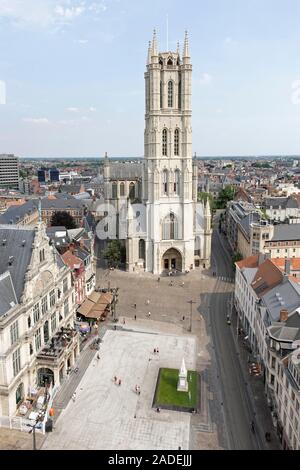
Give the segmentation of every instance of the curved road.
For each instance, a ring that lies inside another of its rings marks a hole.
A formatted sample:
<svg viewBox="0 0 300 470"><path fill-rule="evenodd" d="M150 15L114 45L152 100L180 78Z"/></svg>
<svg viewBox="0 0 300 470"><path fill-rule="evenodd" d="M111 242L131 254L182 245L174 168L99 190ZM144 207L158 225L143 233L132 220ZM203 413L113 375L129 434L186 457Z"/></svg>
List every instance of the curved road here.
<svg viewBox="0 0 300 470"><path fill-rule="evenodd" d="M213 234L212 245L212 258L214 269L217 275L216 283L214 293L210 296L210 300L208 310L212 337L217 364L219 382L223 399L224 415L227 432L228 448L234 450L242 450L247 449L252 450L261 448L257 434L251 431L251 421L254 419L253 412L247 388L237 354L237 351L232 329L226 322L226 315L229 310L228 307L234 288L234 284L222 280L222 278L232 278L233 274L231 260L224 246L220 236L216 229Z"/></svg>

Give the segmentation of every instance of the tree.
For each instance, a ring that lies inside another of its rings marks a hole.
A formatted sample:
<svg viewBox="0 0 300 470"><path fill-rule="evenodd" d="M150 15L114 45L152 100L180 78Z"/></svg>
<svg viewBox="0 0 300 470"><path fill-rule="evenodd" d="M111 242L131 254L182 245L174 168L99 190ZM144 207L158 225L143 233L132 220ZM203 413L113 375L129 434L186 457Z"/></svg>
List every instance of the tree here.
<svg viewBox="0 0 300 470"><path fill-rule="evenodd" d="M214 211L216 210L216 203L214 198L212 194L207 192L203 192L201 191L199 192L198 193L198 199L197 197L198 202L206 202L208 198L209 199L210 205L211 210Z"/></svg>
<svg viewBox="0 0 300 470"><path fill-rule="evenodd" d="M228 202L234 199L235 193L236 195L236 190L233 186L229 185L220 191L218 198L216 202L216 205L218 209L225 209Z"/></svg>
<svg viewBox="0 0 300 470"><path fill-rule="evenodd" d="M110 240L106 248L103 253L103 257L107 260L109 266L117 267L120 262L121 262L122 254L122 249L121 244L119 240L112 240L111 242Z"/></svg>
<svg viewBox="0 0 300 470"><path fill-rule="evenodd" d="M233 256L232 260L234 272L236 269L235 263L242 260L243 258L242 254L238 252Z"/></svg>
<svg viewBox="0 0 300 470"><path fill-rule="evenodd" d="M53 226L61 226L66 227L67 230L76 228L76 224L74 218L68 212L64 211L58 211L53 214L50 225Z"/></svg>

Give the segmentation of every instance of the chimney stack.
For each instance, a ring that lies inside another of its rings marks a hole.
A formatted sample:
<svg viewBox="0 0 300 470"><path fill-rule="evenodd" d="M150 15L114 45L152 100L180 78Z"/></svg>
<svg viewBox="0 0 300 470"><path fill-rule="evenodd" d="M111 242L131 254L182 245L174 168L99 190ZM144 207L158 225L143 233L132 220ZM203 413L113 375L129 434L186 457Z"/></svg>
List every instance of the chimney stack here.
<svg viewBox="0 0 300 470"><path fill-rule="evenodd" d="M281 323L285 323L288 319L288 310L284 309L283 308L280 312L280 321Z"/></svg>
<svg viewBox="0 0 300 470"><path fill-rule="evenodd" d="M285 274L289 276L291 272L291 259L287 259L286 257L285 262Z"/></svg>

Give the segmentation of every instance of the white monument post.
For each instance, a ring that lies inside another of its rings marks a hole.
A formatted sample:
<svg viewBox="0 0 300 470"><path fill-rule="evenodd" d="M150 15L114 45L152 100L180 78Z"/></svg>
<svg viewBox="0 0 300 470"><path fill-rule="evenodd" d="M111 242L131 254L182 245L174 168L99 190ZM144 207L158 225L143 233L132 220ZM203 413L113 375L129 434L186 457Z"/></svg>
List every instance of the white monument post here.
<svg viewBox="0 0 300 470"><path fill-rule="evenodd" d="M182 391L187 392L188 390L187 371L185 364L184 358L183 358L181 367L179 372L179 376L177 388L177 391Z"/></svg>

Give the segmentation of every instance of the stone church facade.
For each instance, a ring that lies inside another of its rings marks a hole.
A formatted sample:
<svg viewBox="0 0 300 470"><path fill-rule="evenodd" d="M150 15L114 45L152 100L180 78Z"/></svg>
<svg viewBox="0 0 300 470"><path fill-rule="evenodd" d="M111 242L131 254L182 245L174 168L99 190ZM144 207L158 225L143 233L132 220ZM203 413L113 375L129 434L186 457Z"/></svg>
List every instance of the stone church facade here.
<svg viewBox="0 0 300 470"><path fill-rule="evenodd" d="M197 203L197 188L198 184L197 163L192 157L192 109L191 105L192 91L192 69L188 37L186 32L182 57L178 48L176 52L158 52L157 38L154 32L153 41L149 43L147 66L145 77L145 98L146 103L144 149L145 155L142 163L110 163L106 157L104 167L104 200L114 206L119 221L121 208L126 209L126 230L116 235L126 243L126 260L127 270L131 272L144 270L156 274L172 271L186 272L199 266L209 267L211 255L211 215L209 203ZM138 223L140 212L144 212L142 223Z"/></svg>

